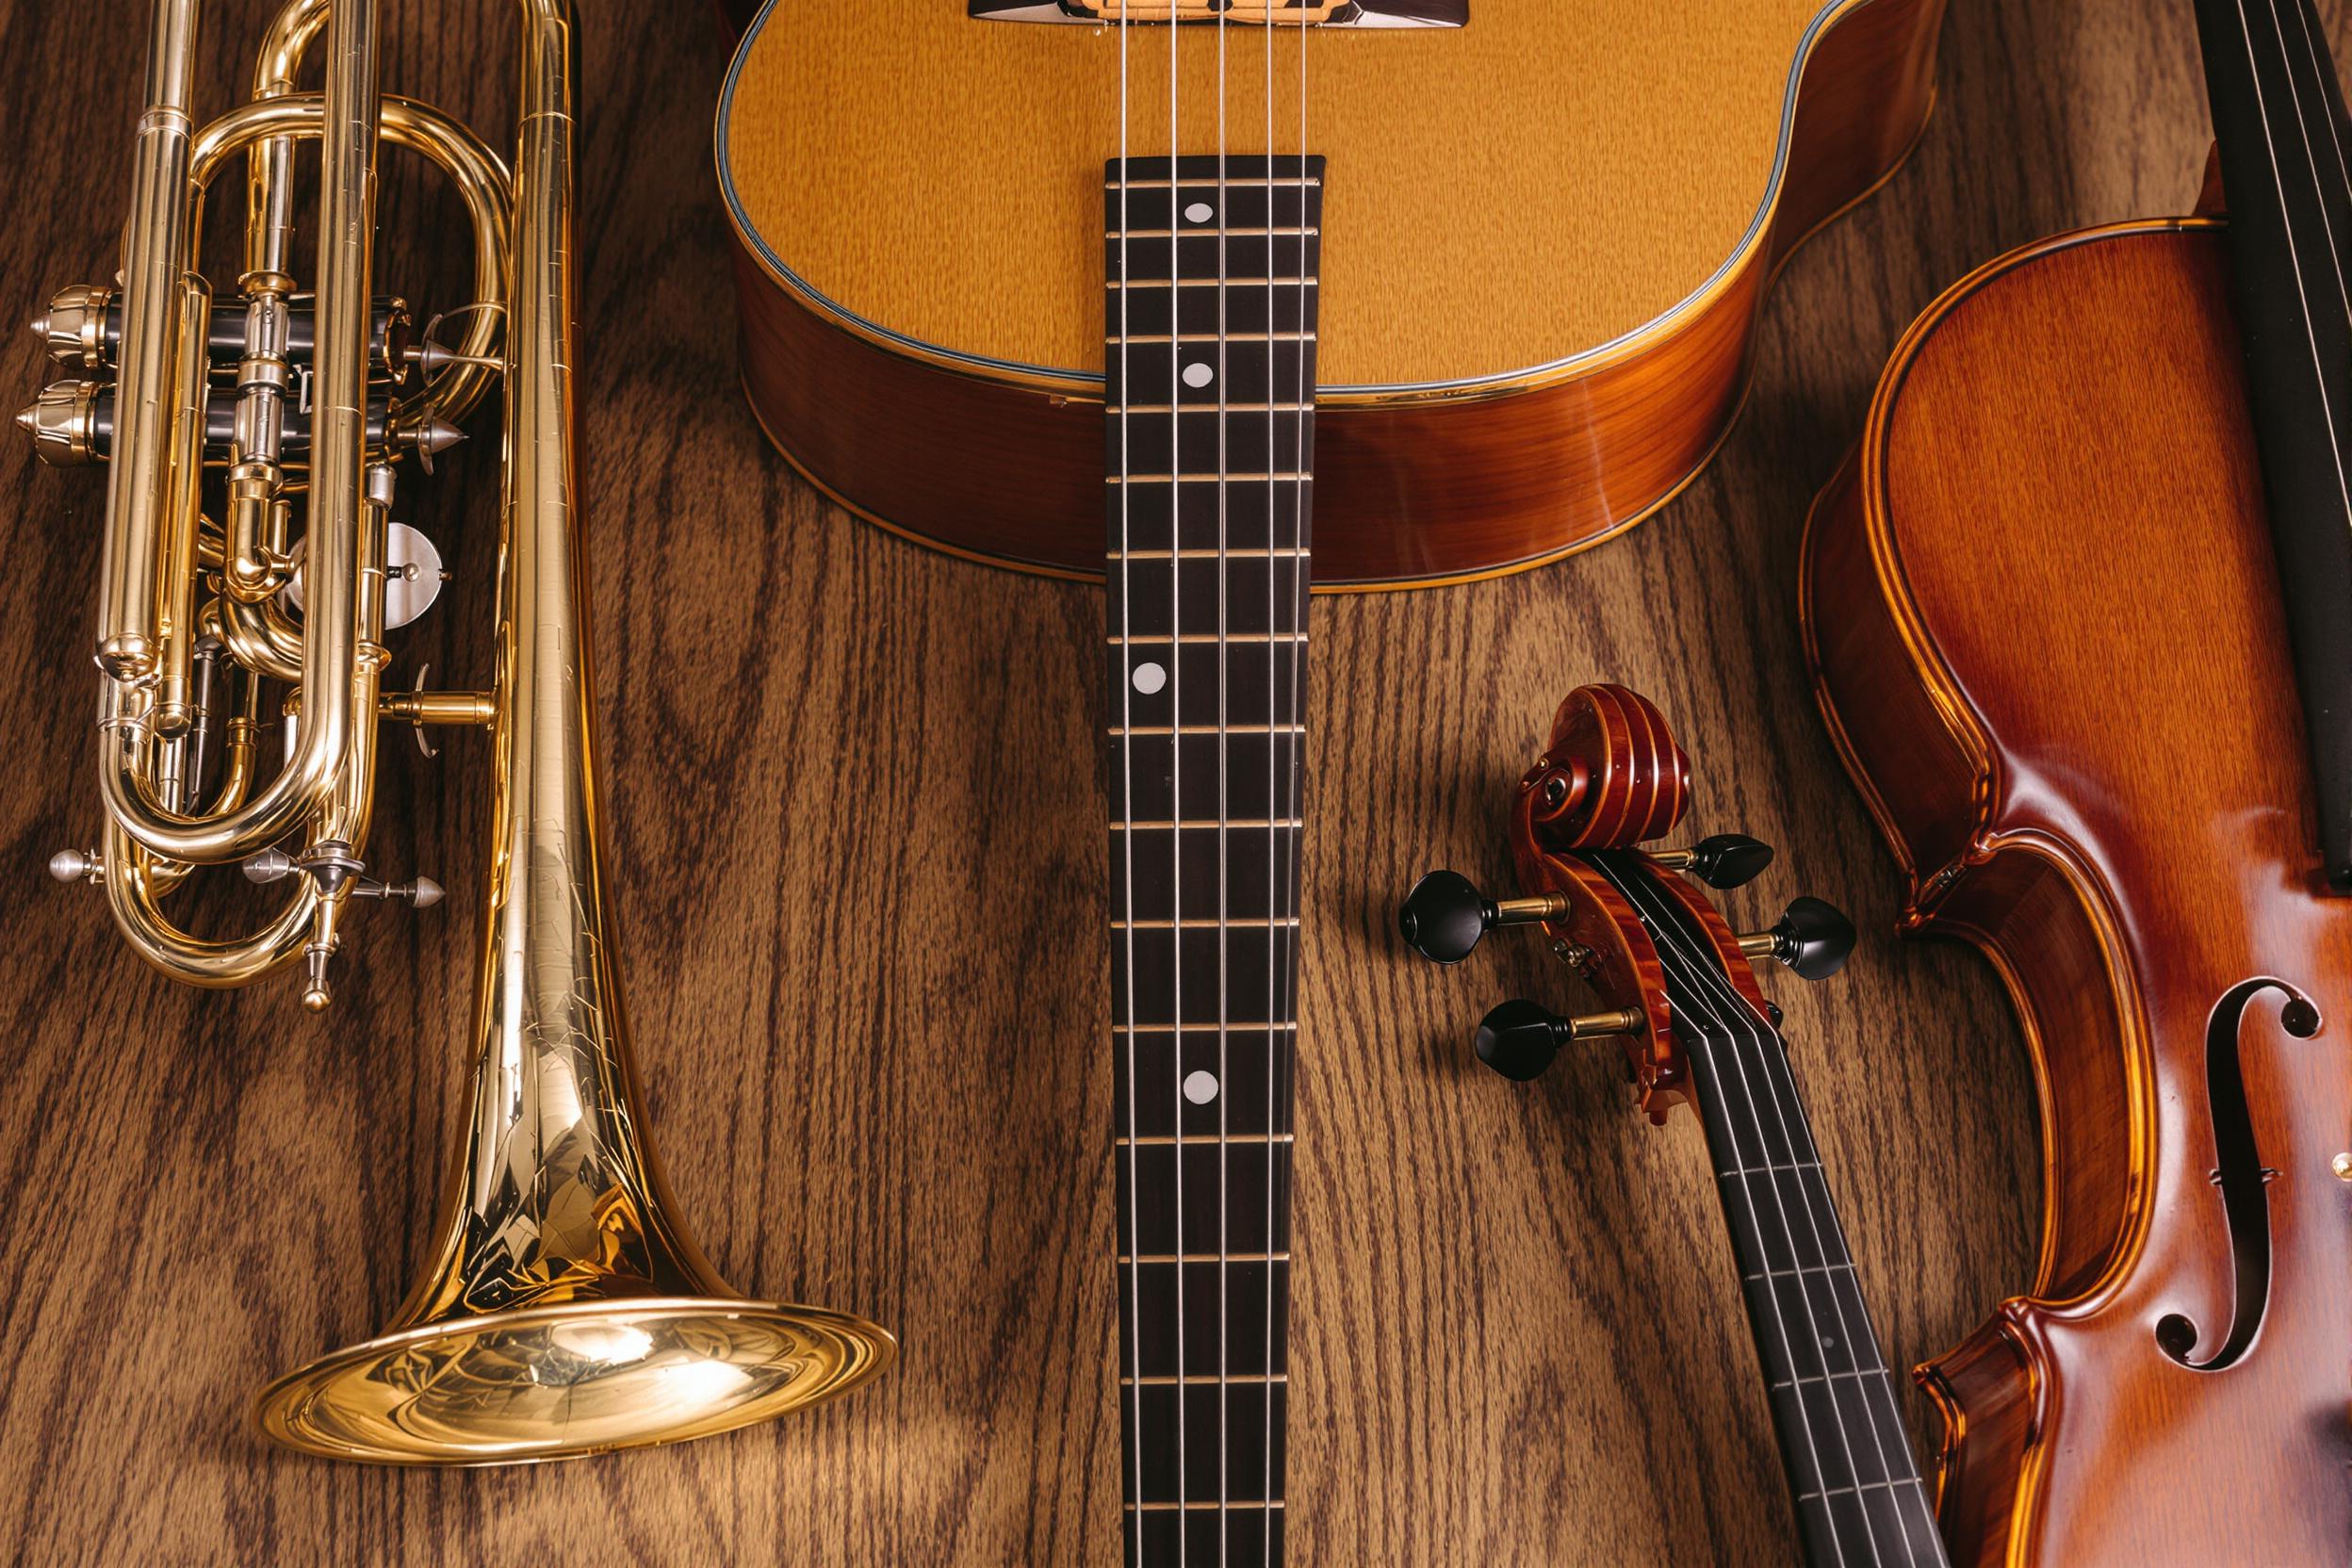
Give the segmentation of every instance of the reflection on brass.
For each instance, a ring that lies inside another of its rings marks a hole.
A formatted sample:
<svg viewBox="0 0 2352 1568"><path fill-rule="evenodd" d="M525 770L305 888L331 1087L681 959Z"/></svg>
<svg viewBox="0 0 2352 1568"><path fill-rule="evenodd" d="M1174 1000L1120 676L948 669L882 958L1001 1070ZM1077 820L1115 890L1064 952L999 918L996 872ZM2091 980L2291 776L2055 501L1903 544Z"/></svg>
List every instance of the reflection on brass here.
<svg viewBox="0 0 2352 1568"><path fill-rule="evenodd" d="M109 482L95 653L103 682L97 745L104 837L52 859L52 875L101 896L140 956L176 980L237 986L300 959L305 1006L331 1004L331 968L360 902L421 910L440 896L432 878L384 879L366 861L381 722L485 727L491 750L491 851L473 1043L469 1132L451 1173L433 1262L386 1331L278 1380L255 1413L270 1437L313 1454L385 1462L478 1464L547 1460L723 1432L848 1390L890 1365L895 1342L862 1318L736 1296L679 1226L646 1139L606 918L573 410L574 122L571 0L519 0L524 45L514 170L436 109L378 92L375 0L289 0L267 34L249 101L200 127L189 113L197 0L156 0L121 287L63 290L34 328L78 377L47 389L20 420L52 460L105 463ZM410 591L419 555L386 550L400 464L445 449L496 379L504 388L505 452L496 667L482 691L386 691L387 633L433 597ZM451 310L452 341L408 343L401 307L376 308L371 255L379 139L418 152L452 176L472 222L475 298ZM275 915L239 938L192 936L162 906L187 875L231 863L279 892ZM241 153L250 208L237 288L216 292L196 271L204 190ZM292 277L297 146L319 150L316 297ZM295 90L304 54L323 49L323 90ZM306 406L307 447L284 437ZM223 428L230 455L205 468ZM202 511L214 475L220 511Z"/></svg>

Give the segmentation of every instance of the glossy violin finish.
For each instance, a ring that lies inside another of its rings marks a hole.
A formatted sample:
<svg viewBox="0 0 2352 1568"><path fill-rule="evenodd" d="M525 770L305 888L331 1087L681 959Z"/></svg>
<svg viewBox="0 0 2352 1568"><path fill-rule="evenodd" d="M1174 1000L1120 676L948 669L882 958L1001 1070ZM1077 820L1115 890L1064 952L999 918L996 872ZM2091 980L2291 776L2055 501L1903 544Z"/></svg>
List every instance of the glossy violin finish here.
<svg viewBox="0 0 2352 1568"><path fill-rule="evenodd" d="M1724 889L1752 880L1772 859L1769 848L1741 835L1716 835L1687 850L1646 853L1634 847L1673 831L1688 803L1689 761L1653 704L1620 686L1579 687L1559 708L1544 752L1517 785L1510 834L1525 897L1491 902L1455 872L1431 872L1407 896L1399 916L1406 941L1434 962L1457 962L1494 925L1541 925L1555 953L1587 982L1605 1010L1563 1018L1528 1000L1509 1001L1489 1013L1473 1039L1478 1057L1508 1079L1538 1077L1569 1044L1608 1037L1621 1041L1642 1109L1661 1125L1675 1102L1690 1104L1704 1130L1807 1563L1813 1568L1937 1568L1947 1560L1787 1053L1750 961L1769 956L1808 980L1837 973L1855 942L1852 923L1820 899L1799 898L1771 931L1737 936L1697 884Z"/></svg>
<svg viewBox="0 0 2352 1568"><path fill-rule="evenodd" d="M1947 1417L1940 1514L1957 1562L2026 1565L2342 1563L2352 1551L2352 1190L2351 905L2329 894L2221 227L2182 220L2121 225L2038 242L1992 263L1949 290L1907 334L1879 384L1861 446L1817 502L1804 553L1802 614L1821 702L1838 747L1911 882L1904 929L1955 936L1983 949L2013 994L2040 1085L2047 1155L2043 1250L2032 1289L1920 1376Z"/></svg>

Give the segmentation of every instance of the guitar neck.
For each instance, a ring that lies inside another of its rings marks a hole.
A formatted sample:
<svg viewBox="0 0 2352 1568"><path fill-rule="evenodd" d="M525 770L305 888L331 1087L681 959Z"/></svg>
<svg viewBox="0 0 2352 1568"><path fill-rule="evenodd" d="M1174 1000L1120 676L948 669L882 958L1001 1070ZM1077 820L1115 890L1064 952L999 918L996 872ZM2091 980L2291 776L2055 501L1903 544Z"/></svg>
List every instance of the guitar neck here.
<svg viewBox="0 0 2352 1568"><path fill-rule="evenodd" d="M1204 157L1114 162L1107 172L1108 781L1126 1560L1132 1568L1282 1561L1294 1065L1320 160Z"/></svg>
<svg viewBox="0 0 2352 1568"><path fill-rule="evenodd" d="M1942 1565L1947 1561L1929 1496L1913 1458L1888 1367L1876 1338L1783 1041L1772 1024L1717 974L1673 952L1708 951L1703 931L1625 853L1602 851L1588 857L1654 926L1676 925L1688 943L1660 942L1675 1032L1690 1060L1691 1095L1701 1119L1807 1561L1813 1568L1872 1568L1886 1564Z"/></svg>

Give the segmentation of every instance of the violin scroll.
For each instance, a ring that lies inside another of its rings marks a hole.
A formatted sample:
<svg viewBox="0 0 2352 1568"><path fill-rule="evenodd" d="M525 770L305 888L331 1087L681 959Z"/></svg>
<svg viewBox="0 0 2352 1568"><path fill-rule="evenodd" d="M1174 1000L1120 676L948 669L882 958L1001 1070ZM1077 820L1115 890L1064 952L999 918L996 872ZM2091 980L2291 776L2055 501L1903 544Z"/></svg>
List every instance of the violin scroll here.
<svg viewBox="0 0 2352 1568"><path fill-rule="evenodd" d="M1657 708L1643 696L1619 685L1592 684L1574 690L1557 710L1544 753L1521 779L1516 815L1517 833L1552 851L1628 847L1662 837L1678 824L1688 805L1689 761Z"/></svg>

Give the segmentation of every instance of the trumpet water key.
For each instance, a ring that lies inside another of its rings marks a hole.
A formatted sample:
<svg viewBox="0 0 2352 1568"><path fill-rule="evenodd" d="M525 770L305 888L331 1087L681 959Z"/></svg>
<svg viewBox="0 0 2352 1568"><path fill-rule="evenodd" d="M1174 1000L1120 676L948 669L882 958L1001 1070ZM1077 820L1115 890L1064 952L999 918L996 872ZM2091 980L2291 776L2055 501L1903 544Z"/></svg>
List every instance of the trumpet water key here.
<svg viewBox="0 0 2352 1568"><path fill-rule="evenodd" d="M518 123L512 169L473 133L432 107L378 90L374 0L290 0L268 29L249 100L202 127L191 118L196 0L157 0L120 285L64 289L34 326L76 378L53 384L19 417L52 462L106 464L108 487L95 655L101 678L96 747L104 837L52 860L60 880L94 884L139 956L172 978L209 988L241 985L299 961L307 1007L331 1005L331 971L355 900L429 906L441 893L430 878L386 879L367 859L378 725L486 727L492 754L490 861L473 1046L471 1111L431 1264L388 1331L280 1379L262 1395L256 1418L268 1436L301 1450L384 1462L473 1464L545 1460L718 1433L846 1391L886 1368L895 1345L876 1325L832 1312L740 1298L721 1282L678 1221L642 1128L616 959L606 923L574 421L574 24L569 0L522 0ZM483 690L387 690L386 632L429 609L441 585L438 552L391 517L401 471L447 449L495 381L503 387L505 448L495 667ZM475 237L474 298L417 331L404 302L371 291L378 142L420 152L455 181ZM286 893L257 932L230 939L193 936L168 910L169 895L200 867L232 864ZM235 293L218 296L197 270L204 191L242 154L250 205ZM319 147L318 282L305 293L292 277L296 148ZM281 764L266 766L259 732L273 716L288 737ZM296 88L312 47L323 48L323 91Z"/></svg>

